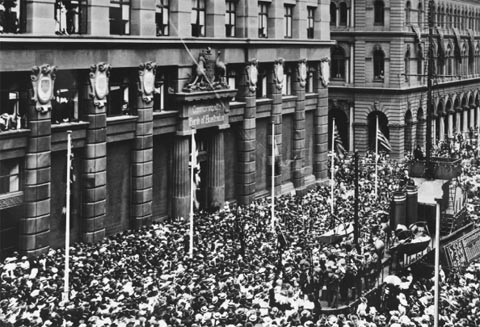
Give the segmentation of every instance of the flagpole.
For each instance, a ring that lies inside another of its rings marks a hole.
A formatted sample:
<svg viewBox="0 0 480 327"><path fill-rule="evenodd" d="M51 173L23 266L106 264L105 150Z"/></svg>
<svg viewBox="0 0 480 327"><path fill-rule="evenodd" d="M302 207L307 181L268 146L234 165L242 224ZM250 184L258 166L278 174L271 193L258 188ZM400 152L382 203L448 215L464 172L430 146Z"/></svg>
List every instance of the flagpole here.
<svg viewBox="0 0 480 327"><path fill-rule="evenodd" d="M435 245L435 253L434 286L434 327L439 327L439 302L440 296L439 292L440 288L439 285L440 255L440 230L441 210L440 203L441 199L436 199L436 212Z"/></svg>
<svg viewBox="0 0 480 327"><path fill-rule="evenodd" d="M376 115L376 122L375 141L375 189L374 191L375 199L377 198L378 190L377 191L378 185L378 128L379 130L378 121L378 115Z"/></svg>
<svg viewBox="0 0 480 327"><path fill-rule="evenodd" d="M63 302L69 302L69 256L70 234L70 199L71 187L70 182L71 176L71 132L69 129L67 132L67 153L66 188L66 216L65 239L65 260L64 279L64 283Z"/></svg>
<svg viewBox="0 0 480 327"><path fill-rule="evenodd" d="M334 156L335 136L335 119L333 116L332 121L332 131L331 129L332 135L332 147L331 160L331 214L335 213L334 212L334 162L335 154Z"/></svg>
<svg viewBox="0 0 480 327"><path fill-rule="evenodd" d="M275 160L276 162L275 153L275 122L272 120L272 151L271 178L271 198L272 196L271 203L271 225L272 231L274 231L275 223L275 212L274 208L275 200Z"/></svg>
<svg viewBox="0 0 480 327"><path fill-rule="evenodd" d="M189 233L189 254L190 258L193 258L194 234L194 194L195 190L194 175L194 167L196 164L196 159L194 162L195 150L195 129L192 129L191 138L191 156L190 183L190 212L189 216L190 220Z"/></svg>

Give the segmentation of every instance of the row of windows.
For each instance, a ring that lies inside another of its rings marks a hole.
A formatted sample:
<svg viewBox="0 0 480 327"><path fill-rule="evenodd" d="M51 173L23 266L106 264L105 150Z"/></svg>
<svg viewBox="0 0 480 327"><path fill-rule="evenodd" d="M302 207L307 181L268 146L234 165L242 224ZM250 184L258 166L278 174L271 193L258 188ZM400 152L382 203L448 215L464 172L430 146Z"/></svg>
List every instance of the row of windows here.
<svg viewBox="0 0 480 327"><path fill-rule="evenodd" d="M54 5L55 33L59 35L86 34L87 28L88 0L56 0ZM109 14L110 34L115 35L127 35L131 33L131 10L132 0L110 0ZM4 19L0 20L0 33L23 33L26 29L26 1L18 2L4 2L5 9L3 13ZM206 0L192 0L191 17L191 36L196 37L206 36L206 23L207 7ZM157 36L170 36L170 0L156 0L155 24ZM225 17L225 37L236 37L237 19L237 0L217 0L226 2ZM270 3L266 2L258 2L258 37L268 38L268 27ZM293 33L294 5L284 5L284 38L291 38ZM307 7L307 38L314 38L315 7Z"/></svg>
<svg viewBox="0 0 480 327"><path fill-rule="evenodd" d="M87 99L82 98L83 93L78 89L78 85L83 85L86 78L85 71L58 71L55 83L54 95L51 118L53 124L75 122L82 119L82 105ZM110 85L106 108L107 116L114 116L135 114L134 106L137 95L137 70L131 69L113 69L109 81ZM7 76L3 76L4 81L12 80L14 85L22 85L14 90L0 90L0 119L5 113L5 124L0 120L0 130L20 129L26 127L26 115L29 104L28 97L29 80L24 76ZM176 77L176 67L163 67L156 73L153 107L154 111L174 110L175 102L171 95ZM267 98L271 95L268 87L272 83L267 81L268 76L271 76L272 64L261 64L258 68L257 98ZM227 82L231 89L236 89L240 86L243 76L244 64L230 64L226 72ZM284 63L284 79L282 95L292 95L294 83L293 77L296 72L296 63ZM307 76L305 89L307 93L314 93L317 86L314 66L310 64L307 70Z"/></svg>
<svg viewBox="0 0 480 327"><path fill-rule="evenodd" d="M337 3L331 2L330 7L330 26L349 26L349 11L350 11L345 2L341 2L337 7ZM385 8L385 3L381 0L374 0L374 25L384 25L384 20L385 14L384 15Z"/></svg>
<svg viewBox="0 0 480 327"><path fill-rule="evenodd" d="M470 29L480 31L480 11L471 9L461 8L456 6L440 4L435 9L435 21L436 25L443 27L449 28Z"/></svg>
<svg viewBox="0 0 480 327"><path fill-rule="evenodd" d="M337 46L331 49L331 60L330 73L332 80L347 81L347 76L346 72L348 65L348 61L343 48L339 46ZM375 82L384 82L385 60L385 53L380 47L376 47L373 52L372 62L373 80Z"/></svg>

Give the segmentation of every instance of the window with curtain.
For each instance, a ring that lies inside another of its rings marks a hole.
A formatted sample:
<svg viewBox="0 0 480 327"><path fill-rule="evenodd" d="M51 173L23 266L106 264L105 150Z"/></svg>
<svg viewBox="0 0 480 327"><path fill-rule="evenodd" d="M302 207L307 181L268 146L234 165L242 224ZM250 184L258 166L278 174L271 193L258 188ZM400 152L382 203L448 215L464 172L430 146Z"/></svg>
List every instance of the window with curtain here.
<svg viewBox="0 0 480 327"><path fill-rule="evenodd" d="M309 39L313 39L314 37L314 22L315 8L311 7L308 7L307 10L307 38Z"/></svg>
<svg viewBox="0 0 480 327"><path fill-rule="evenodd" d="M131 5L130 0L111 0L110 5L110 10L109 14L110 18L110 34L115 35L126 35L130 34L130 9Z"/></svg>
<svg viewBox="0 0 480 327"><path fill-rule="evenodd" d="M169 35L169 0L157 0L156 7L156 14L155 18L156 24L156 32L157 36L165 36Z"/></svg>
<svg viewBox="0 0 480 327"><path fill-rule="evenodd" d="M287 38L292 38L292 27L293 11L293 7L295 6L289 5L285 5L284 8L284 37Z"/></svg>
<svg viewBox="0 0 480 327"><path fill-rule="evenodd" d="M226 2L225 26L226 28L226 36L229 37L234 37L235 35L236 23L236 4L234 1L228 0Z"/></svg>
<svg viewBox="0 0 480 327"><path fill-rule="evenodd" d="M384 25L384 2L381 0L376 0L374 3L374 25Z"/></svg>
<svg viewBox="0 0 480 327"><path fill-rule="evenodd" d="M259 14L258 21L259 25L258 30L259 30L258 37L261 38L267 38L268 36L268 5L269 4L260 2L258 5L259 10Z"/></svg>
<svg viewBox="0 0 480 327"><path fill-rule="evenodd" d="M373 57L373 65L374 81L383 81L384 79L384 67L385 55L382 49L378 48L374 50Z"/></svg>
<svg viewBox="0 0 480 327"><path fill-rule="evenodd" d="M191 24L192 28L191 33L193 37L204 37L205 35L206 8L205 4L205 0L192 0Z"/></svg>
<svg viewBox="0 0 480 327"><path fill-rule="evenodd" d="M345 71L346 59L345 52L343 48L339 46L332 48L331 57L331 75L332 79L336 79L345 80L346 76L345 75Z"/></svg>

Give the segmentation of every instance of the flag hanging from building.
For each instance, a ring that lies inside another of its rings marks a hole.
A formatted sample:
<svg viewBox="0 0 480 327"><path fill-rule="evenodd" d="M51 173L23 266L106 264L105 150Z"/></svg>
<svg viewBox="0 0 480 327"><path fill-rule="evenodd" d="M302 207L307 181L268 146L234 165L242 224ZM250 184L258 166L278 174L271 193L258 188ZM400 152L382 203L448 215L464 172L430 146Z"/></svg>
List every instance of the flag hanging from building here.
<svg viewBox="0 0 480 327"><path fill-rule="evenodd" d="M346 150L344 147L339 133L334 120L333 119L334 146L336 153L339 157L343 157L346 151Z"/></svg>
<svg viewBox="0 0 480 327"><path fill-rule="evenodd" d="M392 150L391 146L388 139L385 136L378 127L377 129L377 140L379 145L383 147L386 151L391 152Z"/></svg>

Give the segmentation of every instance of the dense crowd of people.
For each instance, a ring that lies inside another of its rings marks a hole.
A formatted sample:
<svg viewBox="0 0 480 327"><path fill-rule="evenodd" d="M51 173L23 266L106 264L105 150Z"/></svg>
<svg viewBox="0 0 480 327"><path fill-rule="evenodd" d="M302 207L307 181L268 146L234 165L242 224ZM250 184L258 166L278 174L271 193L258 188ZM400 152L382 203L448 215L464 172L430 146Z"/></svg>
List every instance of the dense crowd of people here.
<svg viewBox="0 0 480 327"><path fill-rule="evenodd" d="M404 165L381 155L378 172L378 199L374 194L374 158L371 153L361 158L359 182L359 247L353 243L352 225L354 200L353 185L354 175L353 158L335 161L335 212L330 214L330 187L322 186L308 192L304 196L287 195L279 197L275 204L276 229L270 230L270 199L261 199L248 206L227 205L219 211L195 213L194 258L189 257L189 243L188 226L185 222L175 221L113 235L94 245L79 243L71 247L70 271L71 288L70 301L62 302L64 251L51 249L48 254L33 258L13 256L0 263L0 322L14 326L188 326L268 327L285 326L368 326L431 326L431 316L427 310L431 305L428 284L414 281L411 275L404 276L399 284L386 283L381 293L383 302L371 303L364 296L355 313L340 315L326 315L322 313L322 305L334 308L362 295L373 288L382 269L383 241L388 239L388 214L392 193L408 183ZM459 290L458 297L466 292L477 300L479 289L476 283L476 289ZM421 302L416 316L410 308L414 302L405 301L405 296ZM333 227L338 229L336 235L326 237ZM473 275L479 277L480 267L474 266ZM466 314L460 317L472 321Z"/></svg>

